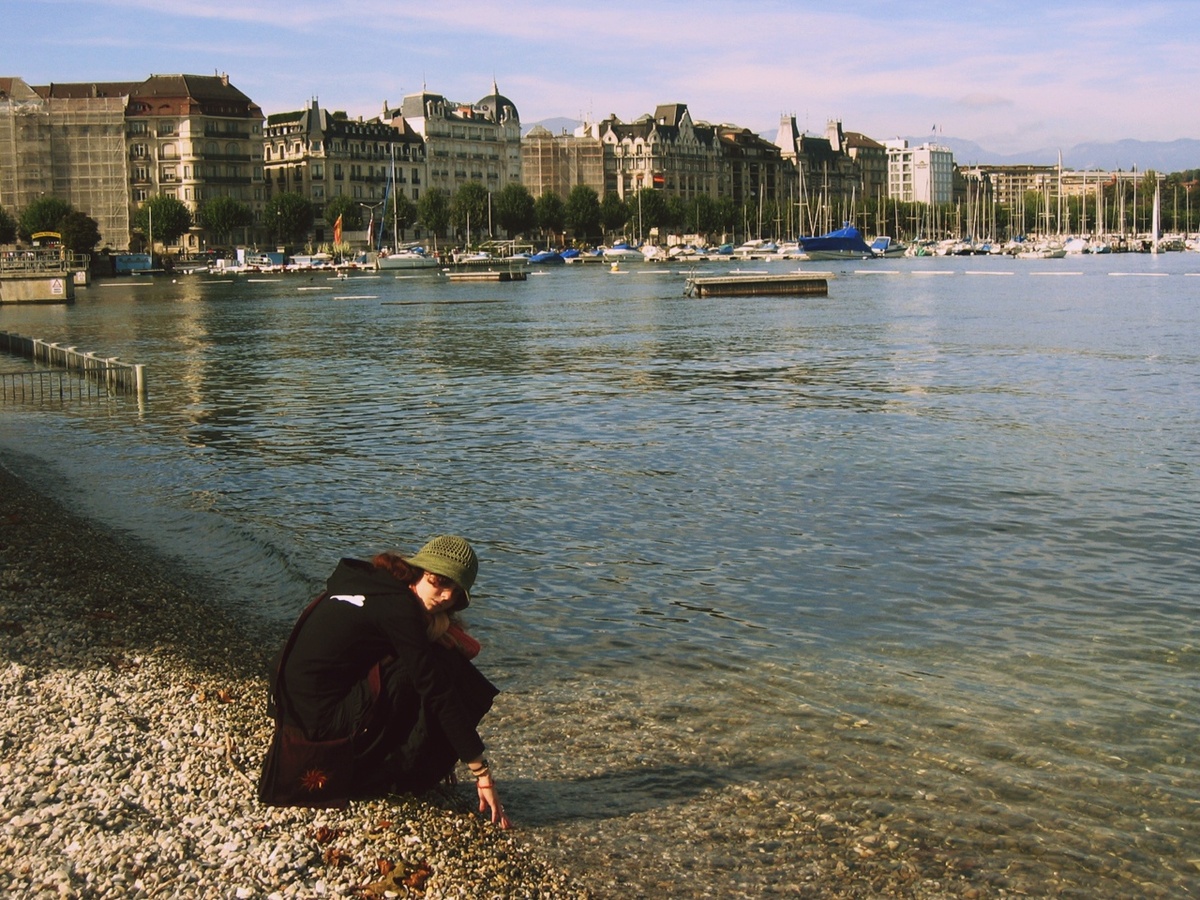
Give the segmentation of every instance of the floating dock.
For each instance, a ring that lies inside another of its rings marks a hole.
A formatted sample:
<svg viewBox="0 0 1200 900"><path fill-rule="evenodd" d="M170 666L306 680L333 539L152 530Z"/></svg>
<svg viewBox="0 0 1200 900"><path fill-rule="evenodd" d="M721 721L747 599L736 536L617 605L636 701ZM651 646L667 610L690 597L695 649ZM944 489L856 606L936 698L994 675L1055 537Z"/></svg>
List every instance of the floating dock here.
<svg viewBox="0 0 1200 900"><path fill-rule="evenodd" d="M828 296L828 279L826 273L791 273L783 274L738 275L694 277L688 279L685 292L687 296L709 297L728 296L781 296L785 295Z"/></svg>
<svg viewBox="0 0 1200 900"><path fill-rule="evenodd" d="M449 272L447 276L450 281L491 282L511 282L527 280L527 273L524 269L500 270L477 270L453 271Z"/></svg>

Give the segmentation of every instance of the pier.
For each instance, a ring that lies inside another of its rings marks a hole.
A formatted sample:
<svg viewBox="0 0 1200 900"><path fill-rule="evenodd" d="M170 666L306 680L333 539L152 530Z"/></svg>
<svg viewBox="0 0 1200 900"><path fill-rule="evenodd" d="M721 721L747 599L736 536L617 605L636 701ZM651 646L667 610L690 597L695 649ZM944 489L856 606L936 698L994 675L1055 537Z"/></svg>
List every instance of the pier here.
<svg viewBox="0 0 1200 900"><path fill-rule="evenodd" d="M58 250L11 251L0 255L0 303L74 303L76 283L85 284L89 258ZM80 272L86 273L81 280Z"/></svg>
<svg viewBox="0 0 1200 900"><path fill-rule="evenodd" d="M686 296L710 297L731 296L783 296L790 295L813 296L828 296L828 273L791 273L786 274L737 275L721 276L690 277L687 281L685 291Z"/></svg>

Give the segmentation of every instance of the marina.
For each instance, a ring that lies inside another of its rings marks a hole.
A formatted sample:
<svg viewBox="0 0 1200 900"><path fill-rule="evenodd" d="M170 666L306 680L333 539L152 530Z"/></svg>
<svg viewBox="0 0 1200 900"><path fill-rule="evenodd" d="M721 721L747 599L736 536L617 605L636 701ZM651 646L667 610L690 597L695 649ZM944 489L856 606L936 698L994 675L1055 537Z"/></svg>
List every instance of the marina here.
<svg viewBox="0 0 1200 900"><path fill-rule="evenodd" d="M865 870L903 879L914 897L950 888L987 896L1188 896L1200 889L1195 863L1200 684L1195 409L1200 383L1195 254L1084 255L1071 262L978 256L823 263L836 289L798 303L790 296L684 297L691 266L665 264L655 277L610 278L606 266L556 266L512 291L441 279L376 279L362 296L299 291L296 277L253 283L196 276L81 291L73 305L16 304L0 308L0 329L145 363L155 387L144 404L122 395L96 403L0 406L0 447L40 489L173 562L213 602L284 630L338 557L414 545L440 530L469 535L483 559L467 622L485 646L479 664L503 691L486 723L488 753L523 841L599 883L620 879L608 896L763 897L852 882ZM762 261L754 269L787 276L798 263ZM816 857L840 861L813 882Z"/></svg>

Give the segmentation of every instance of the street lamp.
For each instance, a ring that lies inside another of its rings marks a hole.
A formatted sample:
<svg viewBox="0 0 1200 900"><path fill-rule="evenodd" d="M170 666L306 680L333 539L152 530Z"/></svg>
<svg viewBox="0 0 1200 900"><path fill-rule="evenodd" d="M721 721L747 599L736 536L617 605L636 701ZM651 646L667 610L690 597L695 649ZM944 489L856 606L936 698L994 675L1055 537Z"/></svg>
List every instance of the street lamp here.
<svg viewBox="0 0 1200 900"><path fill-rule="evenodd" d="M368 227L368 234L367 239L368 249L373 249L374 237L374 210L384 205L382 200L377 203L373 204L364 203L360 201L358 205L363 208L370 210L370 219Z"/></svg>

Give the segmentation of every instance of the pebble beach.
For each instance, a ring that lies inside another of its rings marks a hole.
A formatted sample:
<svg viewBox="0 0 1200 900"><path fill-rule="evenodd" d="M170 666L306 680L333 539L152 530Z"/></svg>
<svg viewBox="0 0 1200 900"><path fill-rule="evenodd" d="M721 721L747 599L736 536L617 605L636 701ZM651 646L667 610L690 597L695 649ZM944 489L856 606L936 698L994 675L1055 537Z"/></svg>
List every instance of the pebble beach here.
<svg viewBox="0 0 1200 900"><path fill-rule="evenodd" d="M337 897L589 897L587 891L538 857L514 832L505 833L468 810L467 787L441 789L423 797L394 796L352 804L345 810L273 809L259 803L254 789L271 728L264 707L268 661L282 637L225 618L218 605L206 603L154 561L40 496L0 463L0 891L6 897L217 897L244 898Z"/></svg>

